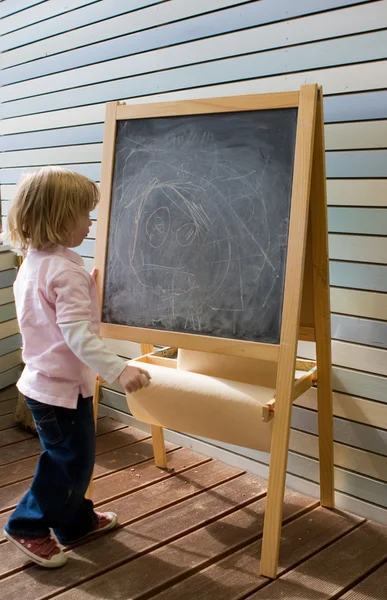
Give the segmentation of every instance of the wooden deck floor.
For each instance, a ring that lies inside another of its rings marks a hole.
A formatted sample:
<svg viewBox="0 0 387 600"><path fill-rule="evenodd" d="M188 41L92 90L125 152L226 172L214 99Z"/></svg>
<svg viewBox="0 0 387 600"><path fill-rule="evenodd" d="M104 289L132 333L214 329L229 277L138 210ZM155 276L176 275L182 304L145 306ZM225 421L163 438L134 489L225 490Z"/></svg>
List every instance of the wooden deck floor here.
<svg viewBox="0 0 387 600"><path fill-rule="evenodd" d="M99 419L95 481L95 500L97 507L118 512L120 525L118 529L90 542L68 549L69 562L62 570L48 571L31 565L17 549L0 537L0 600L42 600L52 598L63 600L121 600L150 598L160 600L280 600L324 600L340 598L344 600L387 600L387 528L354 516L322 509L315 500L290 491L286 492L280 561L280 577L274 582L259 576L259 562L264 511L266 482L257 477L185 449L168 444L170 471L162 471L153 466L151 441L146 434L105 417ZM0 525L4 525L10 512L29 485L39 453L39 440L13 425L11 413L15 403L14 390L4 390L0 395Z"/></svg>

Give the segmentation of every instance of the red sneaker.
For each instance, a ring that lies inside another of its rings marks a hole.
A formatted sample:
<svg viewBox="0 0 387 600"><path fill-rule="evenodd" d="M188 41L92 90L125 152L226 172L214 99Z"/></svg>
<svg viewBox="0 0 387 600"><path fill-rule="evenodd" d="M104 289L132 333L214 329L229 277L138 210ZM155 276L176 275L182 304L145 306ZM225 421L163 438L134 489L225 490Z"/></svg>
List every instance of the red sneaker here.
<svg viewBox="0 0 387 600"><path fill-rule="evenodd" d="M117 524L118 519L116 513L110 512L100 513L96 512L95 514L98 519L90 532L84 536L70 542L67 542L63 545L69 546L85 540L91 537L105 532L114 528Z"/></svg>
<svg viewBox="0 0 387 600"><path fill-rule="evenodd" d="M39 565L46 568L57 568L66 564L68 559L67 555L61 550L54 539L52 539L50 535L42 538L30 538L19 536L13 536L4 530L4 534L7 539L15 545L34 562Z"/></svg>
<svg viewBox="0 0 387 600"><path fill-rule="evenodd" d="M98 517L98 521L94 526L92 530L88 535L91 536L102 533L114 528L117 524L118 520L117 514L110 512L101 513L95 512L96 516Z"/></svg>

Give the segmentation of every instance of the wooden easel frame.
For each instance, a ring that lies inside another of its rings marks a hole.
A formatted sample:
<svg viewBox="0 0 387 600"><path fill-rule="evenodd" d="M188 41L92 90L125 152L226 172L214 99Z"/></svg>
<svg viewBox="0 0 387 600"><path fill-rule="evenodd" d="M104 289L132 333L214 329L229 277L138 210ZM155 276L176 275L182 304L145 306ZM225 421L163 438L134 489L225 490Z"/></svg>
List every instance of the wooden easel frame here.
<svg viewBox="0 0 387 600"><path fill-rule="evenodd" d="M324 130L322 100L322 89L315 85L307 85L295 92L128 106L116 102L107 104L103 147L101 185L101 199L98 217L95 265L98 270L97 282L101 301L103 297L116 131L116 120L298 107L298 116L283 307L280 343L276 345L162 331L102 323L100 336L141 343L143 354L149 354L155 344L278 362L275 396L275 409L268 407L268 415L275 411L271 451L269 477L260 569L262 575L275 579L277 573L292 405L295 398L311 386L316 376L310 371L295 388L294 379L298 339L316 341L318 380L318 405L321 505L328 507L334 507L333 464L333 433L329 280ZM162 427L151 426L157 467L166 467L166 457Z"/></svg>

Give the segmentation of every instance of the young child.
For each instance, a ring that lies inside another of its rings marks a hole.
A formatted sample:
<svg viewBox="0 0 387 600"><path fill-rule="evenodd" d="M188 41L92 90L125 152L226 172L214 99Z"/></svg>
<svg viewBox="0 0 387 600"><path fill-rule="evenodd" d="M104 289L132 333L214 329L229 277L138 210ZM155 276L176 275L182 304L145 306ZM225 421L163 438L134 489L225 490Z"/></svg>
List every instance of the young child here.
<svg viewBox="0 0 387 600"><path fill-rule="evenodd" d="M17 315L23 340L23 357L25 368L17 385L32 412L43 449L31 487L10 517L4 531L6 537L34 561L43 567L54 568L65 564L68 558L51 535L52 529L60 544L67 545L113 528L117 522L116 514L95 512L91 501L84 498L93 471L95 450L95 434L92 399L97 372L110 383L117 379L128 392L136 391L148 383L149 374L144 370L129 366L124 361L108 350L99 338L99 308L94 277L87 273L79 255L68 248L78 247L87 235L91 224L89 214L98 204L99 190L95 183L81 175L58 167L43 167L25 177L19 187L8 216L8 237L27 254L14 285Z"/></svg>

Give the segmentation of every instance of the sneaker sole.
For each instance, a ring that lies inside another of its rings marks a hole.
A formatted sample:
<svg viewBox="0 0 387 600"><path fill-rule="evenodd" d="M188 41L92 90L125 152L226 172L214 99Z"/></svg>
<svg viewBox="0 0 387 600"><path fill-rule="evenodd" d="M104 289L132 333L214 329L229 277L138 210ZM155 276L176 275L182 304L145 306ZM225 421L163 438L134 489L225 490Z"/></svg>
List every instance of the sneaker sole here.
<svg viewBox="0 0 387 600"><path fill-rule="evenodd" d="M24 546L18 542L4 530L3 532L5 537L34 562L38 565L42 567L52 569L59 568L63 566L67 563L68 559L67 555L62 552L63 556L58 555L56 556L62 556L58 562L49 561L44 559L41 559L31 552Z"/></svg>

